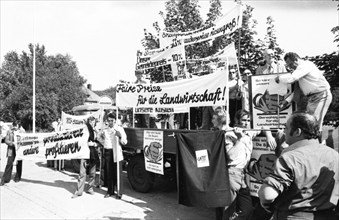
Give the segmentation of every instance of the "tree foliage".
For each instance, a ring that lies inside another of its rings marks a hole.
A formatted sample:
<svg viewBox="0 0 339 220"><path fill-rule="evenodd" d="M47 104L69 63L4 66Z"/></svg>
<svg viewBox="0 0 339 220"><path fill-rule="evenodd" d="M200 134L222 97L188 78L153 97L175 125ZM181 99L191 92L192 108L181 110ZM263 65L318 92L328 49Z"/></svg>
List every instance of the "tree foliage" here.
<svg viewBox="0 0 339 220"><path fill-rule="evenodd" d="M267 18L267 23L266 21L267 27L267 31L265 37L265 39L266 47L273 50L275 53L275 59L278 60L279 60L284 51L280 48L277 42L276 32L274 24L274 19L270 16L268 17Z"/></svg>
<svg viewBox="0 0 339 220"><path fill-rule="evenodd" d="M272 17L267 17L267 25L266 42L256 38L257 34L256 30L257 22L252 15L254 8L249 5L245 5L243 13L242 26L239 30L230 35L222 36L218 37L212 41L207 41L185 46L186 59L202 58L210 56L223 49L231 42L235 43L239 61L239 65L241 73L245 69L250 69L253 73L258 66L258 62L262 59L262 51L266 48L274 49L277 60L284 51L279 47L275 33L274 21ZM165 4L166 13L160 11L160 14L164 20L165 31L174 32L185 32L198 29L204 27L204 28L208 27L219 18L222 16L222 6L220 0L211 0L209 10L205 23L202 19L199 12L198 0L191 1L185 0L167 0ZM145 29L145 37L142 41L143 46L147 49L152 49L159 48L159 40L158 38L160 30L158 23L153 23L157 33L153 34ZM161 74L160 71L153 70L153 74ZM164 77L160 76L159 80L163 80Z"/></svg>
<svg viewBox="0 0 339 220"><path fill-rule="evenodd" d="M46 51L44 46L37 45L35 49L36 59L35 63L36 67L35 82L35 95L36 103L35 107L36 115L36 124L37 130L42 129L49 129L53 121L60 117L62 111L69 111L75 106L84 103L85 95L81 89L85 81L79 74L76 64L68 54L66 56L59 54L55 56L47 56ZM25 128L30 131L33 119L33 55L34 45L28 44L29 52L22 51L20 55L16 52L12 51L6 54L0 70L0 96L1 100L0 111L0 118L5 121L20 120Z"/></svg>
<svg viewBox="0 0 339 220"><path fill-rule="evenodd" d="M234 42L237 49L240 72L246 69L250 69L254 74L259 62L264 58L262 53L265 49L269 48L274 50L276 60L280 60L281 56L285 51L279 46L274 23L274 20L272 16L267 17L266 24L266 34L263 40L258 38L256 28L257 24L257 20L253 18L253 14L254 8L249 5L244 5L242 20L242 27L236 31L229 35L217 37L214 41L193 44L185 47L186 59L195 58L203 58L209 56L226 47L229 43ZM200 16L197 0L192 1L184 0L169 0L165 2L166 12L159 12L164 21L165 31L174 32L185 32L209 26L222 16L221 10L222 6L220 0L210 0L210 6L206 21L204 23ZM339 80L338 65L339 61L337 52L331 54L325 54L308 58L316 64L320 69L325 71L326 78L330 83L333 89L338 87ZM156 34L152 34L148 31L143 40L144 43L149 41L149 44L143 44L147 50L160 47L158 38L160 30L159 25L155 22ZM154 75L154 82L163 82L167 73L168 69L152 70ZM334 42L338 43L339 48L339 25L331 30L335 36ZM336 104L332 104L329 110L338 109ZM335 103L339 102L337 95L334 96Z"/></svg>

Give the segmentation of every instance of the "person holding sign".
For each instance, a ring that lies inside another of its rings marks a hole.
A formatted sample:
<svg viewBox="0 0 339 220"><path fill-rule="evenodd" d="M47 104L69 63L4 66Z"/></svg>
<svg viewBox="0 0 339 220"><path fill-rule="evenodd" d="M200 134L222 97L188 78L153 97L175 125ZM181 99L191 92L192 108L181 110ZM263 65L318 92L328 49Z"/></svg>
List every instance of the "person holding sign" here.
<svg viewBox="0 0 339 220"><path fill-rule="evenodd" d="M114 195L114 187L117 191L116 198L120 199L122 195L122 186L121 182L118 177L121 176L121 170L123 157L121 145L122 143L123 145L127 144L127 136L123 128L116 124L116 115L113 113L109 113L107 117L108 127L104 128L102 132L98 136L99 140L104 146L105 170L105 181L107 181L107 193L103 198L107 198ZM119 170L116 168L119 167Z"/></svg>
<svg viewBox="0 0 339 220"><path fill-rule="evenodd" d="M227 113L222 110L218 110L214 113L212 121L215 127L216 127L220 130L225 130L227 165L229 173L229 177L231 192L232 205L226 208L224 215L231 216L230 219L247 219L251 214L253 209L252 205L252 201L249 188L245 181L245 169L248 164L249 163L253 147L252 139L261 133L261 131L252 131L249 129L250 123L250 116L248 111L244 110L237 110L235 118L235 126L233 129L228 127L227 118ZM270 131L265 132L268 144L273 150L276 146L276 143Z"/></svg>
<svg viewBox="0 0 339 220"><path fill-rule="evenodd" d="M330 90L330 86L323 74L323 72L319 70L317 66L313 63L311 61L303 60L299 57L299 55L293 52L288 52L284 57L286 64L286 68L292 71L292 73L282 75L278 75L275 79L277 83L290 83L298 82L301 92L306 96L306 100L307 104L306 109L310 114L314 114L319 122L319 127L320 133L322 129L323 120L332 101L332 95ZM290 102L292 100L285 100L286 102ZM320 134L319 138L321 138L321 133Z"/></svg>
<svg viewBox="0 0 339 220"><path fill-rule="evenodd" d="M335 212L335 208L338 204L339 194L339 155L337 151L319 143L317 139L319 135L318 123L315 116L307 113L297 112L290 116L286 124L285 133L286 143L290 145L275 162L273 167L273 171L269 176L264 179L264 183L261 187L258 192L261 204L267 210L274 213L274 219L320 219L333 220L338 218Z"/></svg>
<svg viewBox="0 0 339 220"><path fill-rule="evenodd" d="M95 149L98 145L96 142L96 134L94 129L95 127L96 121L95 117L91 116L87 119L87 121L86 125L89 132L88 145L88 146L90 150L90 157L87 161L86 159L81 159L80 166L80 171L78 179L77 189L72 198L76 198L80 196L82 196L82 194L84 190L86 179L86 170L88 167L88 174L89 178L88 183L88 188L87 193L91 194L92 196L95 192L94 191L95 178L96 172L96 164L97 160L96 149Z"/></svg>
<svg viewBox="0 0 339 220"><path fill-rule="evenodd" d="M12 125L12 129L7 132L7 134L5 138L5 142L8 146L7 151L7 158L8 156L7 163L3 176L1 177L1 181L0 186L2 186L9 182L10 182L12 174L13 165L15 160L16 154L16 148L14 144L14 136L16 132L24 132L20 129L19 125L20 126L19 122L15 121L13 121ZM16 169L16 174L14 180L15 182L19 182L21 180L22 170L22 160L18 160L17 162Z"/></svg>

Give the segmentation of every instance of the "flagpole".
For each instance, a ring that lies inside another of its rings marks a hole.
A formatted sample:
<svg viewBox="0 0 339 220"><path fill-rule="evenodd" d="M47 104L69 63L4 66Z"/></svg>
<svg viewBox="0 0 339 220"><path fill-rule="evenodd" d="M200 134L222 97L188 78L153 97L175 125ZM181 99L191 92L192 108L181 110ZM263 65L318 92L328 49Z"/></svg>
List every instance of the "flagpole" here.
<svg viewBox="0 0 339 220"><path fill-rule="evenodd" d="M35 23L34 25L35 21L34 16L33 14L33 101L32 105L33 111L32 110L33 118L33 124L32 129L33 135L36 131L36 115L35 108L36 104L35 89L36 85L35 84L36 66L36 54L35 37Z"/></svg>

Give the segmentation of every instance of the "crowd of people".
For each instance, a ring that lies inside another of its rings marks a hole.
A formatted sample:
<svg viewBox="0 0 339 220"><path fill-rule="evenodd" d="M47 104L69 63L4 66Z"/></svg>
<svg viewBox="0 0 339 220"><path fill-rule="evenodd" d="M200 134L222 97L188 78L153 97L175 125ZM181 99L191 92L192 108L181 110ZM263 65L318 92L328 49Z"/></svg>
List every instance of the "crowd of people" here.
<svg viewBox="0 0 339 220"><path fill-rule="evenodd" d="M248 79L252 74L250 70L245 69L240 80L236 69L229 68L229 111L223 107L204 107L202 128L208 130L225 130L226 157L230 186L232 205L225 207L216 208L216 219L318 219L338 219L338 210L335 210L339 199L339 156L338 152L321 143L322 124L332 98L329 84L321 72L312 62L303 60L295 53L287 53L284 57L286 65L274 60L274 52L270 49L263 51L265 62L258 67L255 74L286 73L277 75L275 82L295 83L295 92L287 102L302 99L306 102L305 106L297 106L297 111L289 116L283 132L278 133L279 137L273 137L270 128L263 127L259 130L254 130L250 128L251 115L249 111L248 84ZM105 198L115 195L117 199L121 198L123 186L119 180L122 166L123 155L121 145L127 144L127 136L122 126L118 124L115 113L110 113L107 117L108 125L100 131L95 131L95 117L89 117L86 124L89 131L88 145L90 149L90 159L81 160L77 189L71 198L76 198L82 195L85 189L86 173L87 168L89 180L86 192L94 195L94 187L98 146L102 148L105 161L105 182L107 186L107 192ZM261 133L265 133L267 146L273 150L280 147L272 171L264 180L258 192L259 198L254 202L246 181L246 175L253 148L253 139ZM15 155L15 147L13 143L13 133L19 129L19 125L13 121L13 126L6 136L6 142L8 146L7 163L4 174L1 179L1 186L10 181ZM15 181L21 181L22 161L18 161L17 170ZM142 72L136 71L137 83L146 83L142 79ZM142 115L146 127L150 127L148 117ZM259 209L266 215L256 215ZM210 67L211 74L215 71L214 65ZM281 147L281 139L285 141ZM259 205L255 206L256 201Z"/></svg>

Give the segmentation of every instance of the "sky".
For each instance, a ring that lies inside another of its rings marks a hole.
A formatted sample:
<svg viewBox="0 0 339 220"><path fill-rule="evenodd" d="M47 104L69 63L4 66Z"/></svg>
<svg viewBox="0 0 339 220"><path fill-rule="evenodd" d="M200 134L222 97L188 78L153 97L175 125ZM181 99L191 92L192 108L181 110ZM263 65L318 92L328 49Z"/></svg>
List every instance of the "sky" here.
<svg viewBox="0 0 339 220"><path fill-rule="evenodd" d="M144 28L155 33L152 24L157 21L163 27L162 19L158 12L165 11L165 1L159 0L137 0L133 1L127 0L108 0L102 1L86 0L49 0L45 1L39 0L35 1L23 0L0 0L0 63L4 61L4 55L11 51L15 51L20 54L24 51L28 52L28 43L44 45L48 55L69 54L76 63L80 73L92 86L92 90L103 90L115 85L120 79L130 81L136 80L134 74L137 50L142 50L141 40L144 33ZM244 4L248 4L254 7L253 16L258 22L257 29L259 38L264 38L266 18L271 15L274 19L278 44L286 52L296 52L301 56L311 56L334 52L338 50L334 42L334 35L330 30L339 24L339 15L337 9L337 2L331 0L295 1L276 0L264 1L243 1ZM209 8L209 0L199 0L201 16L205 19ZM224 15L234 4L232 0L222 1L222 11Z"/></svg>

